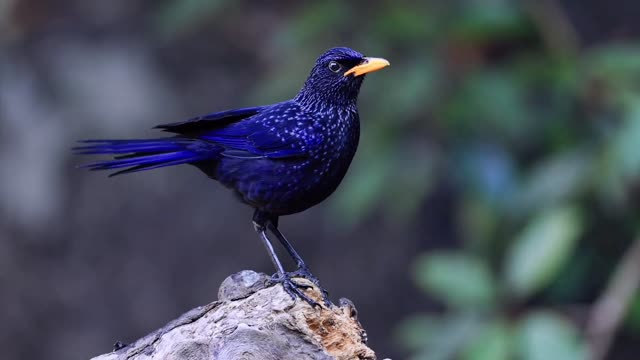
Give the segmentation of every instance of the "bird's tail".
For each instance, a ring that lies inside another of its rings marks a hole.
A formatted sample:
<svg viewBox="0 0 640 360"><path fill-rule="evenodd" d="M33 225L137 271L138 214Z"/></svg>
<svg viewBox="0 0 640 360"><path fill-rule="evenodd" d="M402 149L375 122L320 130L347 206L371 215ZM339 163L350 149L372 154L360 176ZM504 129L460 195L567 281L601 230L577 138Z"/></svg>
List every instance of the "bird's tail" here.
<svg viewBox="0 0 640 360"><path fill-rule="evenodd" d="M123 169L109 175L111 176L188 163L193 163L207 159L211 155L201 149L202 144L198 144L198 140L181 138L160 138L162 139L130 140L90 140L80 141L86 145L73 148L76 154L110 154L117 155L112 159L85 164L79 166L93 170L106 170Z"/></svg>

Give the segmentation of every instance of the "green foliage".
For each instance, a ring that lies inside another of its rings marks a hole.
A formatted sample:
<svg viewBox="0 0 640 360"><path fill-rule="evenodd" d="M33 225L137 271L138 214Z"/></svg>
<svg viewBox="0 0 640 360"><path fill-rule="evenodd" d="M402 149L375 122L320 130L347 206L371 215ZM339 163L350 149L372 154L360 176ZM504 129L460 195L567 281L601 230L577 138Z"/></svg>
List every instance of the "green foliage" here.
<svg viewBox="0 0 640 360"><path fill-rule="evenodd" d="M414 273L416 277L416 284L431 295L454 307L463 308L486 307L492 304L496 296L494 282L487 265L480 259L463 253L426 253L417 259Z"/></svg>
<svg viewBox="0 0 640 360"><path fill-rule="evenodd" d="M515 296L522 297L529 296L540 289L554 279L558 272L564 266L571 256L581 229L580 217L575 209L569 208L558 208L545 211L531 221L520 235L516 238L507 254L505 268L505 282Z"/></svg>
<svg viewBox="0 0 640 360"><path fill-rule="evenodd" d="M580 338L578 331L571 323L552 312L544 311L533 312L523 319L518 330L518 348L519 358L525 360L543 360L552 359L575 360L584 360L589 359L588 351L584 343Z"/></svg>
<svg viewBox="0 0 640 360"><path fill-rule="evenodd" d="M497 320L492 323L487 323L485 327L480 330L478 335L470 341L464 349L461 358L464 360L508 360L513 358L514 346L515 339L509 325L504 320Z"/></svg>
<svg viewBox="0 0 640 360"><path fill-rule="evenodd" d="M593 171L593 156L585 151L578 149L557 153L542 161L531 169L526 176L517 192L513 194L510 205L513 210L519 213L528 214L555 205L561 204L579 195L589 184Z"/></svg>
<svg viewBox="0 0 640 360"><path fill-rule="evenodd" d="M486 263L479 258L462 252L433 252L419 256L414 269L417 285L428 294L451 307L450 314L439 318L426 316L411 319L400 327L400 335L406 342L407 347L414 350L417 359L450 359L459 355L464 359L510 359L516 354L523 359L586 359L586 350L572 325L551 311L532 312L521 319L507 320L499 314L504 304L524 299L548 284L566 264L571 255L582 227L581 217L576 209L571 207L556 207L544 211L532 220L516 238L505 256L505 264L502 275L492 273ZM501 286L508 290L502 294L498 293Z"/></svg>

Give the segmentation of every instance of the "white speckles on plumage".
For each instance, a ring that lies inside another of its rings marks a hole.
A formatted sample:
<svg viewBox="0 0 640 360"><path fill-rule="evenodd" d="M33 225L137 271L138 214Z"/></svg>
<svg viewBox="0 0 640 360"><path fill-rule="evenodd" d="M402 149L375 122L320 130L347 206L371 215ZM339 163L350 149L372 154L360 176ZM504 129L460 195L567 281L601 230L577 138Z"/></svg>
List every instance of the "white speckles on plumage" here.
<svg viewBox="0 0 640 360"><path fill-rule="evenodd" d="M162 130L176 134L175 137L145 140L116 140L94 141L89 145L78 148L81 153L126 155L88 165L93 170L120 169L114 174L119 174L181 164L192 164L234 191L243 200L260 212L276 217L301 211L322 201L336 189L344 176L356 151L359 137L359 122L356 101L364 76L343 76L348 69L360 64L365 60L362 54L347 48L333 48L319 57L301 90L294 99L276 104L224 111L203 115L186 121L158 126ZM341 65L337 70L331 64L336 62Z"/></svg>
<svg viewBox="0 0 640 360"><path fill-rule="evenodd" d="M269 106L254 116L236 124L231 124L227 132L233 138L245 136L251 141L239 149L250 152L246 159L236 156L222 159L215 177L238 192L246 202L261 210L279 215L301 211L320 202L334 191L346 173L357 148L359 136L359 119L356 104L357 96L363 77L344 76L327 70L327 62L334 59L358 64L363 58L361 54L339 50L334 53L328 52L328 58L320 58L298 95L292 100ZM256 160L254 154L261 154L264 159ZM259 186L248 186L249 183L259 183ZM229 146L236 146L234 142L228 141Z"/></svg>

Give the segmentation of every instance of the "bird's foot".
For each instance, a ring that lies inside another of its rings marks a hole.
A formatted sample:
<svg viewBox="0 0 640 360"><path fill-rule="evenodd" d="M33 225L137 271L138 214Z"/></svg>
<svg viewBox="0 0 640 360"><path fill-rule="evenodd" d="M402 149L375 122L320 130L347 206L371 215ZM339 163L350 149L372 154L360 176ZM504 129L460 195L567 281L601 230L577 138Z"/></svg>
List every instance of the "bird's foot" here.
<svg viewBox="0 0 640 360"><path fill-rule="evenodd" d="M296 271L290 273L291 277L300 277L306 279L310 281L321 291L322 295L323 301L328 308L333 303L329 299L328 292L321 285L319 280L316 276L311 273L310 269L306 266L299 266Z"/></svg>
<svg viewBox="0 0 640 360"><path fill-rule="evenodd" d="M311 285L295 283L292 278L294 273L288 272L286 273L276 273L271 277L270 281L275 284L281 284L286 292L295 300L298 297L305 301L313 307L320 306L317 302L305 294L304 290L312 287Z"/></svg>

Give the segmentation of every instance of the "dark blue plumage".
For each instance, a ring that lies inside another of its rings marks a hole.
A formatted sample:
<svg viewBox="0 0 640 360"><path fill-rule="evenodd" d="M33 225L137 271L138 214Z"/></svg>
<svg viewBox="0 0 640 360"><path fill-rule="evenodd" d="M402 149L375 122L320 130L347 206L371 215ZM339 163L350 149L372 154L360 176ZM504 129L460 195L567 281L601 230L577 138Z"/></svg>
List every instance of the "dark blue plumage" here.
<svg viewBox="0 0 640 360"><path fill-rule="evenodd" d="M271 229L298 263L298 272L285 274L275 254L271 254L278 271L277 281L282 282L287 290L310 301L290 279L291 275L305 276L317 282L300 257L277 229L278 216L300 212L322 201L335 190L343 178L356 151L359 137L359 118L356 104L357 96L365 74L389 65L385 60L365 57L356 51L346 48L333 48L318 58L305 84L295 98L277 104L212 113L182 122L157 126L164 131L174 133L174 137L144 140L87 140L85 145L74 149L81 154L115 154L114 159L96 162L84 165L92 170L116 170L115 175L182 164L194 165L211 177L234 191L242 201L255 208L254 223L261 238L268 243L265 230Z"/></svg>

